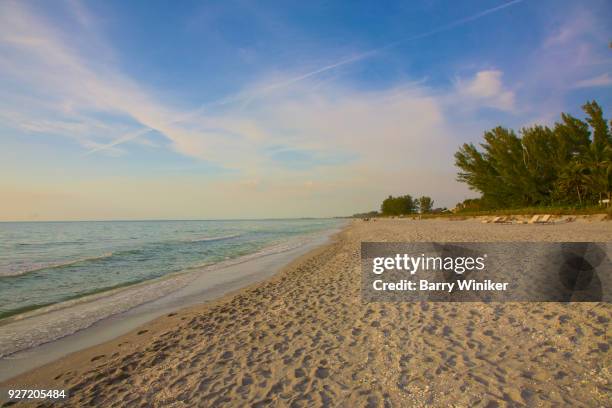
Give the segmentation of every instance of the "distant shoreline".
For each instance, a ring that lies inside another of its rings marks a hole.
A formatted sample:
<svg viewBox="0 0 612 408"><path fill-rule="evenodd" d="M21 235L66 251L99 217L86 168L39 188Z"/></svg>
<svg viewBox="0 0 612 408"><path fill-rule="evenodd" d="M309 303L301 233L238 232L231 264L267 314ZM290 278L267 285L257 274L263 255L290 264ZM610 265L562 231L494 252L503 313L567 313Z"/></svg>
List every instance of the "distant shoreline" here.
<svg viewBox="0 0 612 408"><path fill-rule="evenodd" d="M405 219L450 219L459 217L470 218L478 218L494 216L508 216L521 217L537 215L545 215L549 214L553 216L572 216L588 220L608 220L612 219L612 212L601 211L587 212L555 211L551 209L544 209L540 211L535 211L530 209L520 210L515 210L509 209L507 210L497 210L470 212L468 211L437 213L427 213L423 214L417 213L394 215L384 215L380 214L374 215L364 215L360 214L350 217L353 219L392 219L396 218Z"/></svg>

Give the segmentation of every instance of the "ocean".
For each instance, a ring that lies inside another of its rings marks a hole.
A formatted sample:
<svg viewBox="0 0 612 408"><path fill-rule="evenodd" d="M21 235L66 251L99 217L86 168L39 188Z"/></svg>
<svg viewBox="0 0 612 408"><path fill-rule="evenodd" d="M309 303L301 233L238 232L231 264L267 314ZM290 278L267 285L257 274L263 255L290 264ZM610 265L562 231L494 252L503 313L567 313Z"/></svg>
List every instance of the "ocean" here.
<svg viewBox="0 0 612 408"><path fill-rule="evenodd" d="M86 296L190 271L219 263L247 257L256 257L297 247L310 235L338 227L344 221L335 219L294 219L290 220L182 221L118 221L64 222L0 222L0 319Z"/></svg>

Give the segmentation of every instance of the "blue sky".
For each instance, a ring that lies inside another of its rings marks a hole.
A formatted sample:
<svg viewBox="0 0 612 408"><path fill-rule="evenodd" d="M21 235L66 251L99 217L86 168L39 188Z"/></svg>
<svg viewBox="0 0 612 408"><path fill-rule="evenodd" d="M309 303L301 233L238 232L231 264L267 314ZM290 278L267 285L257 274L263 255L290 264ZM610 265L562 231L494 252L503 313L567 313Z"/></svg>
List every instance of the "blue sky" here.
<svg viewBox="0 0 612 408"><path fill-rule="evenodd" d="M484 130L499 125L517 128L536 123L553 124L562 110L580 116L580 105L596 98L610 118L612 79L612 6L609 1L523 1L285 2L235 2L75 1L56 2L26 1L0 3L0 199L4 204L0 220L43 219L228 218L344 215L376 208L387 194L431 195L440 206L450 206L475 194L456 181L452 155L461 143L479 140Z"/></svg>

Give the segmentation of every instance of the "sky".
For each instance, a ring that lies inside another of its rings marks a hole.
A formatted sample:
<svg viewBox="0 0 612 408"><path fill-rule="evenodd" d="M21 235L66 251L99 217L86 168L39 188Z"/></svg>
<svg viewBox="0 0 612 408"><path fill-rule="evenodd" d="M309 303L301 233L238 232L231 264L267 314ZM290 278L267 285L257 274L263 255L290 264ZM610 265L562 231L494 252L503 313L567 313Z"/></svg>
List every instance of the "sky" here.
<svg viewBox="0 0 612 408"><path fill-rule="evenodd" d="M582 2L558 0L417 1L387 2L355 1L77 1L0 1L0 220L214 219L340 216L377 209L387 195L432 196L435 207L451 207L466 198L479 195L457 181L453 155L463 143L480 142L484 131L499 125L516 129L538 123L552 125L563 111L582 117L580 106L588 100L597 99L609 119L612 115L612 2L605 0Z"/></svg>

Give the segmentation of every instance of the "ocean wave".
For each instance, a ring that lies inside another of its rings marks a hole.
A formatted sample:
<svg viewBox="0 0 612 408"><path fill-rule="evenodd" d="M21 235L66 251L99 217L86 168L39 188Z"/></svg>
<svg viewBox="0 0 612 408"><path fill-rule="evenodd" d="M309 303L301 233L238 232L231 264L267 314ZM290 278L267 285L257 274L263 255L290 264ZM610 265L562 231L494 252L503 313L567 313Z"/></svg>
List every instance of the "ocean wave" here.
<svg viewBox="0 0 612 408"><path fill-rule="evenodd" d="M100 298L132 288L144 285L152 285L190 275L194 272L200 272L217 269L239 264L259 258L292 250L313 239L314 234L306 234L302 236L279 242L272 242L252 252L232 257L227 257L221 261L208 261L198 264L161 276L149 279L140 280L109 287L101 288L88 292L81 293L73 297L65 299L56 303L36 305L28 307L22 311L13 311L4 316L0 316L0 320L10 317L14 319L33 314L60 309L75 302L86 301L90 299ZM4 271L0 271L0 278L21 275L45 269L62 268L82 262L93 261L126 254L139 253L141 249L134 249L116 252L110 252L104 255L79 259L67 262L43 265L8 275L3 275ZM220 240L223 237L215 237ZM229 239L229 235L224 239Z"/></svg>
<svg viewBox="0 0 612 408"><path fill-rule="evenodd" d="M226 240L236 238L242 236L242 234L233 234L229 235L213 237L202 237L190 239L188 239L184 242L209 242Z"/></svg>
<svg viewBox="0 0 612 408"><path fill-rule="evenodd" d="M83 244L84 241L44 241L42 242L19 242L13 243L15 247L47 247L55 246L74 245Z"/></svg>
<svg viewBox="0 0 612 408"><path fill-rule="evenodd" d="M5 270L0 270L0 278L19 276L43 270L48 269L59 269L77 264L95 261L108 258L113 256L114 252L109 252L102 255L74 259L66 261L48 262L34 263L24 268L12 270L13 269Z"/></svg>
<svg viewBox="0 0 612 408"><path fill-rule="evenodd" d="M12 269L10 265L8 269L0 270L0 279L3 278L19 276L48 269L61 269L79 264L97 261L113 257L139 254L144 251L151 250L152 247L138 248L109 252L102 255L73 259L65 261L44 262L32 263L26 266L20 265L15 265ZM214 242L232 239L240 236L243 234L232 234L220 236L201 237L180 241L183 243ZM178 244L175 242L162 242L155 244L172 247Z"/></svg>
<svg viewBox="0 0 612 408"><path fill-rule="evenodd" d="M299 247L314 239L314 237L319 236L320 232L318 233L313 233L305 234L301 236L293 237L283 241L270 242L262 247L254 250L248 253L235 256L230 256L221 261L213 262L206 262L201 264L186 268L185 271L201 269L211 269L222 268L242 263L259 258L284 252L290 251Z"/></svg>
<svg viewBox="0 0 612 408"><path fill-rule="evenodd" d="M316 232L273 242L252 252L219 262L206 263L150 280L134 282L118 287L109 287L49 305L38 305L29 310L24 310L0 320L4 324L0 339L0 357L9 355L20 350L25 350L71 334L84 329L103 319L125 312L140 305L157 300L187 286L197 278L206 277L209 272L255 259L296 249L327 234L323 232ZM31 320L29 325L22 324L11 325L26 319ZM68 314L71 318L67 319Z"/></svg>

